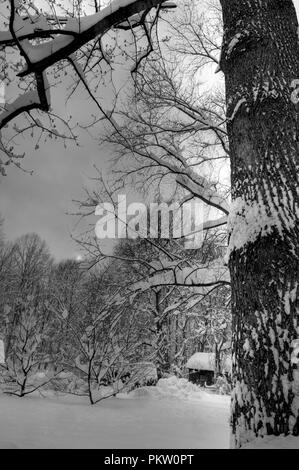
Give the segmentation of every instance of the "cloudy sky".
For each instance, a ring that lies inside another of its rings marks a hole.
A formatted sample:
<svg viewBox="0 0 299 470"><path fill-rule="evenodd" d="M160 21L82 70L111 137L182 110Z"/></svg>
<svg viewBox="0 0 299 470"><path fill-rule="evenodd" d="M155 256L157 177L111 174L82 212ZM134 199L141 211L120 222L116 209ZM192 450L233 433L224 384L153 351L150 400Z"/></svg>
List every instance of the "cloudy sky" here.
<svg viewBox="0 0 299 470"><path fill-rule="evenodd" d="M37 151L29 149L22 164L27 169L33 169L35 173L31 175L12 167L8 170L8 174L0 181L0 212L5 220L5 232L8 239L12 239L29 232L36 232L48 243L54 256L59 259L67 257L73 257L77 255L76 244L70 239L70 235L73 231L77 219L68 215L76 209L71 199L79 199L83 195L82 189L88 182L88 177L93 175L92 166L95 162L99 167L105 157L95 142L91 138L88 143L78 149L72 144L66 151L62 144L52 142L43 146ZM28 147L24 142L24 150Z"/></svg>
<svg viewBox="0 0 299 470"><path fill-rule="evenodd" d="M88 184L88 179L93 173L92 165L103 166L108 159L106 151L99 148L96 142L91 139L83 139L81 149L71 145L66 151L60 143L53 143L43 146L38 151L32 150L31 146L24 142L24 149L29 150L23 164L25 168L35 170L32 176L12 167L9 170L7 176L0 181L0 212L5 219L5 231L8 239L13 239L25 233L36 232L47 242L54 256L58 259L69 257L77 257L78 249L70 236L74 231L77 219L66 214L75 210L71 199L79 199L82 195L82 187ZM80 97L76 105L78 109L84 108L85 97L80 104ZM297 11L299 10L299 0L295 0Z"/></svg>

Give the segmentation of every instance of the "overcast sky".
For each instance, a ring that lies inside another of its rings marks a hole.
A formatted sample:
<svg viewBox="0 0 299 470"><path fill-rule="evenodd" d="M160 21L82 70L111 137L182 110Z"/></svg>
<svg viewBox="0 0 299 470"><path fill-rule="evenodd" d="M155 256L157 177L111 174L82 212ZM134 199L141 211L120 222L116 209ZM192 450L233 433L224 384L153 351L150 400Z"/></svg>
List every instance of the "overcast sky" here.
<svg viewBox="0 0 299 470"><path fill-rule="evenodd" d="M16 168L10 167L7 176L0 181L0 212L5 219L5 231L8 239L13 239L25 233L36 232L47 242L53 255L58 259L78 256L78 250L75 243L71 240L70 235L73 231L76 220L65 213L74 211L73 199L79 199L82 194L82 187L88 183L88 177L93 173L92 168L93 162L99 166L103 165L107 158L106 152L100 149L94 140L86 140L82 142L83 148L77 148L73 146L66 150L60 143L53 143L43 146L37 151L29 152L26 156L23 164L26 168L35 170L33 175L26 174ZM82 103L78 102L77 107L81 113ZM295 0L297 12L299 8L299 0Z"/></svg>

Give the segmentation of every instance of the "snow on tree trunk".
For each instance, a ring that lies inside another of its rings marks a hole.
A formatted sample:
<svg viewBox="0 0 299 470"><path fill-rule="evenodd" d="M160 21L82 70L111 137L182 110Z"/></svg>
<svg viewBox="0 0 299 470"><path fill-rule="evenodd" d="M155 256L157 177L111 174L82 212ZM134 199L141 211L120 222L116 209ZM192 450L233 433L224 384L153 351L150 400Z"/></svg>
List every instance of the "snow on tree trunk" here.
<svg viewBox="0 0 299 470"><path fill-rule="evenodd" d="M234 390L232 400L232 445L238 447L256 436L268 435L299 434L299 402L296 364L292 360L292 345L299 335L299 307L298 284L299 280L298 167L299 108L292 100L292 82L299 78L298 24L293 2L289 0L221 0L224 22L224 40L220 65L225 74L226 82L228 128L231 156L233 208L230 220L229 264L232 284L233 339L233 362Z"/></svg>

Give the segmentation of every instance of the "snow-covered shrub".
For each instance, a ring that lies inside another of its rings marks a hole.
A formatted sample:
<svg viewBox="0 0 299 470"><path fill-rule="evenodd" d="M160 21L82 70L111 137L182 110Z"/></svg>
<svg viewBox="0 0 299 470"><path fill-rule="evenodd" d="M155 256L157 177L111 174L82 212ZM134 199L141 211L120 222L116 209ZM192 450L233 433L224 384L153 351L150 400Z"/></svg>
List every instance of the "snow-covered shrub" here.
<svg viewBox="0 0 299 470"><path fill-rule="evenodd" d="M61 363L66 371L72 372L71 376L55 382L57 387L61 387L63 391L87 396L91 404L97 403L101 400L125 391L131 390L139 386L147 384L151 380L153 384L157 377L156 370L152 364L136 361L138 357L138 339L133 319L129 321L123 317L122 311L118 312L116 308L112 309L109 303L101 309L95 305L90 314L70 321L68 312L64 309L56 315L64 325L67 321L71 338L71 344L75 347L61 349Z"/></svg>
<svg viewBox="0 0 299 470"><path fill-rule="evenodd" d="M171 374L170 376L174 375L179 378L184 378L184 367L180 367L176 365L172 365L170 370Z"/></svg>
<svg viewBox="0 0 299 470"><path fill-rule="evenodd" d="M50 359L46 353L44 347L45 343L48 339L45 324L40 314L36 299L32 296L28 295L25 299L18 299L15 303L13 308L6 306L5 311L5 322L7 343L6 347L5 362L0 365L0 387L3 392L22 397L33 392L49 383L57 374L52 368L45 372L41 372L40 368L50 362Z"/></svg>
<svg viewBox="0 0 299 470"><path fill-rule="evenodd" d="M156 385L158 380L157 371L155 365L150 362L138 362L134 363L128 364L126 374L123 375L122 380L123 384L125 384L124 391L130 391L134 389L146 386L152 386Z"/></svg>
<svg viewBox="0 0 299 470"><path fill-rule="evenodd" d="M157 384L158 389L160 389L163 394L167 395L180 397L184 398L194 394L200 393L200 389L197 385L190 382L184 378L179 378L172 376L173 377L160 379Z"/></svg>
<svg viewBox="0 0 299 470"><path fill-rule="evenodd" d="M169 397L183 399L192 399L201 398L201 389L196 385L188 381L187 379L179 378L172 376L173 377L159 379L156 386L148 386L139 388L133 391L128 394L127 398L131 398L148 397L160 399Z"/></svg>

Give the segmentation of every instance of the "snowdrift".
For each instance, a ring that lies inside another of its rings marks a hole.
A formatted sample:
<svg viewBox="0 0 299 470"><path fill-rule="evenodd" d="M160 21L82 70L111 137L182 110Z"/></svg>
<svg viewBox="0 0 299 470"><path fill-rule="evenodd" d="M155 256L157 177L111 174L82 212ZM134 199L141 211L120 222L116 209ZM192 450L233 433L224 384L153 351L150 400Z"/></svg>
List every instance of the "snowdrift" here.
<svg viewBox="0 0 299 470"><path fill-rule="evenodd" d="M145 397L158 399L165 398L169 398L188 399L192 400L197 399L201 399L202 395L201 389L197 385L190 383L187 379L174 377L162 379L159 380L156 386L149 386L143 387L136 389L131 392L126 394L122 393L118 394L117 397L123 399L134 399L140 397Z"/></svg>

